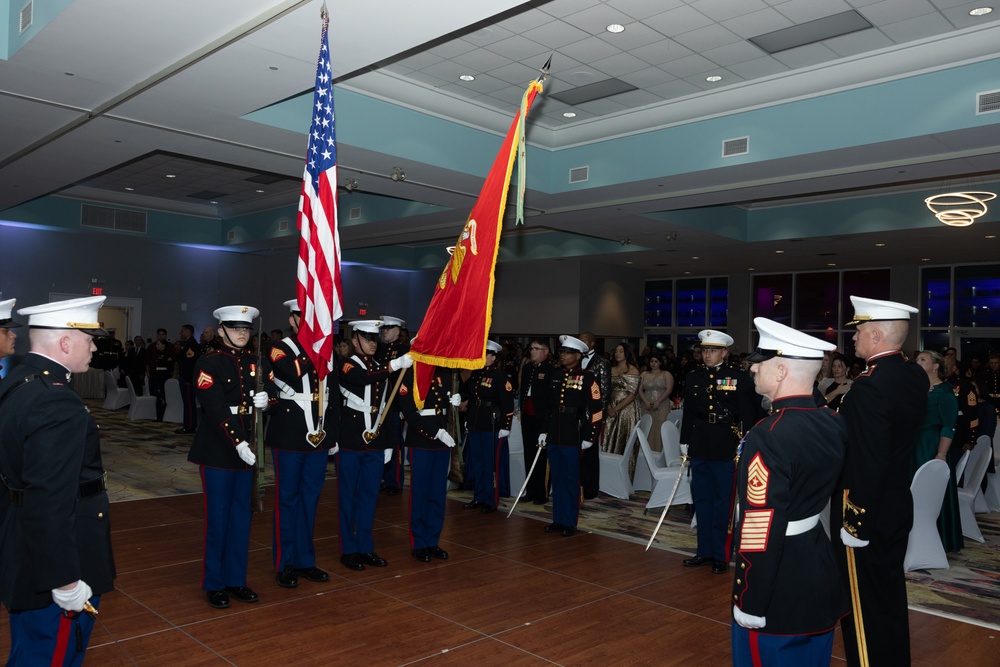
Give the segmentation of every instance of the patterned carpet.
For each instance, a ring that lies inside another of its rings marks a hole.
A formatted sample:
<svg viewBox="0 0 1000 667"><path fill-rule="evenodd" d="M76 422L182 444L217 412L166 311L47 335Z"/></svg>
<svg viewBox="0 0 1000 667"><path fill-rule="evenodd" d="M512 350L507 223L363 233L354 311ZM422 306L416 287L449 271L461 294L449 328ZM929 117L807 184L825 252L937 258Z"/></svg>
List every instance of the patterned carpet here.
<svg viewBox="0 0 1000 667"><path fill-rule="evenodd" d="M116 502L178 494L199 493L201 488L197 467L185 461L192 436L175 434L178 424L126 420L127 409L108 411L100 408L100 401L87 400L87 404L101 428L103 460L108 473L110 499ZM950 554L951 569L910 572L907 576L908 599L912 608L993 628L1000 630L1000 513L976 515L987 542L980 544L967 539L965 549L959 554ZM649 494L638 492L630 502L604 496L583 505L578 526L583 530L645 545L659 517L659 509L644 517L643 510ZM695 531L690 528L691 513L683 506L671 510L652 547L692 556L696 543ZM516 514L548 523L551 519L551 504L542 506L519 502ZM465 502L471 499L471 492L455 490L449 493L450 499ZM264 484L273 483L273 472L268 464ZM511 499L502 502L501 510L506 513L510 506ZM335 477L331 465L329 478Z"/></svg>

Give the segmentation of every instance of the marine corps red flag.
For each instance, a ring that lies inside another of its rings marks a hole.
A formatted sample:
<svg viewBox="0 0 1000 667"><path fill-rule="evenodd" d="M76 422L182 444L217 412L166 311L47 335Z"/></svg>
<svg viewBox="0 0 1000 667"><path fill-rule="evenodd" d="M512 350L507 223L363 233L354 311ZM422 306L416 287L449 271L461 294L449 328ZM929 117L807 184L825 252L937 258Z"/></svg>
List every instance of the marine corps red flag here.
<svg viewBox="0 0 1000 667"><path fill-rule="evenodd" d="M485 363L486 341L490 330L495 269L504 212L515 157L520 154L519 172L522 180L524 172L523 153L524 120L535 97L543 88L538 80L529 85L522 100L521 109L513 121L482 188L479 196L456 243L451 257L436 285L434 294L410 352L414 362L414 397L418 410L422 408L435 366L470 369L481 368Z"/></svg>

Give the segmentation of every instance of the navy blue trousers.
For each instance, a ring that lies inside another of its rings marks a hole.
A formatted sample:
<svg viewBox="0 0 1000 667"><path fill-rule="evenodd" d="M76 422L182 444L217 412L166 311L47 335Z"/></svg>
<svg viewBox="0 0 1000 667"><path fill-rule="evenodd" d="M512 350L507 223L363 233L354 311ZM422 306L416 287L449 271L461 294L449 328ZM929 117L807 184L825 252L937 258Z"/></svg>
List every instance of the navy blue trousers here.
<svg viewBox="0 0 1000 667"><path fill-rule="evenodd" d="M496 480L496 470L497 440L495 432L469 431L466 450L469 460L469 469L473 476L474 486L474 500L483 504L496 507L498 503Z"/></svg>
<svg viewBox="0 0 1000 667"><path fill-rule="evenodd" d="M66 613L53 602L45 608L34 610L9 613L9 622L11 645L7 663L9 667L32 667L43 665L74 667L81 665L96 621L86 613ZM95 608L99 608L101 596L94 596L89 600Z"/></svg>
<svg viewBox="0 0 1000 667"><path fill-rule="evenodd" d="M437 546L443 525L450 463L450 449L427 449L409 448L409 454L411 483L409 524L411 549L420 549Z"/></svg>
<svg viewBox="0 0 1000 667"><path fill-rule="evenodd" d="M353 451L341 448L336 457L338 479L339 537L342 554L362 554L374 552L374 543L372 533L376 505L384 462L384 454L382 450Z"/></svg>
<svg viewBox="0 0 1000 667"><path fill-rule="evenodd" d="M772 635L744 628L733 621L731 626L733 667L829 667L831 660L834 630L823 633L810 635Z"/></svg>
<svg viewBox="0 0 1000 667"><path fill-rule="evenodd" d="M206 591L220 590L226 587L242 587L247 583L249 537L251 514L250 498L252 486L252 471L222 469L200 466L204 500L205 541L204 545L202 587Z"/></svg>
<svg viewBox="0 0 1000 667"><path fill-rule="evenodd" d="M697 521L697 556L711 558L720 562L730 562L731 555L726 548L727 535L730 516L734 477L734 463L730 461L705 460L691 458L691 484Z"/></svg>
<svg viewBox="0 0 1000 667"><path fill-rule="evenodd" d="M553 515L553 523L561 526L576 527L578 521L580 494L580 470L581 448L569 446L548 445L546 449L551 472Z"/></svg>
<svg viewBox="0 0 1000 667"><path fill-rule="evenodd" d="M287 566L298 568L315 567L315 552L313 539L315 519L319 498L326 476L328 450L304 451L283 450L272 447L272 459L275 471L275 483L272 548L275 571L280 572Z"/></svg>

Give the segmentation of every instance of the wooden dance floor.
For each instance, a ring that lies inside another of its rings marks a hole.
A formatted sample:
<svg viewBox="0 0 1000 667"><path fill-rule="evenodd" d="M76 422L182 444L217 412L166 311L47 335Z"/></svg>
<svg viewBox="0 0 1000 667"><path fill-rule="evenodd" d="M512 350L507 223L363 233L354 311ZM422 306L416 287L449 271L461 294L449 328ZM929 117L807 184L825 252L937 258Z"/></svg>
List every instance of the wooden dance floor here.
<svg viewBox="0 0 1000 667"><path fill-rule="evenodd" d="M332 574L328 584L301 580L296 590L277 586L271 564L271 514L253 516L249 585L261 595L258 604L233 603L228 610L210 609L200 588L203 498L198 494L116 503L111 506L118 571L117 590L105 596L85 664L102 666L331 665L589 665L720 666L730 664L730 575L712 575L708 568L685 569L679 554L584 532L568 538L543 533L540 521L497 513L484 516L450 500L441 544L451 559L423 564L411 558L408 540L406 495L379 498L375 536L376 549L390 565L354 573L339 565L335 480L328 480L317 519L317 565ZM910 611L914 665L941 665L956 660L975 665L996 664L995 630ZM7 613L0 614L0 656L8 653ZM845 664L838 629L833 664Z"/></svg>

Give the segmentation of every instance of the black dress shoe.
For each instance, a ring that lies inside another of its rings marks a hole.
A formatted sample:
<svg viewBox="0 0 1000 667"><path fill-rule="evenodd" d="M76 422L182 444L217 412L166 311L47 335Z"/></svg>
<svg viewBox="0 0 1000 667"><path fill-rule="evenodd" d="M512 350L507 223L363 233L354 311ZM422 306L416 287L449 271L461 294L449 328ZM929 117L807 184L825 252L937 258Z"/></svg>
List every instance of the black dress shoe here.
<svg viewBox="0 0 1000 667"><path fill-rule="evenodd" d="M547 501L547 500L543 498L540 499L538 498L532 500L532 503L536 505L544 505Z"/></svg>
<svg viewBox="0 0 1000 667"><path fill-rule="evenodd" d="M176 434L194 434L196 431L192 429L181 428L181 429L174 430Z"/></svg>
<svg viewBox="0 0 1000 667"><path fill-rule="evenodd" d="M397 487L386 487L386 494L390 496L393 496L398 495L401 493L401 489Z"/></svg>
<svg viewBox="0 0 1000 667"><path fill-rule="evenodd" d="M714 564L714 560L710 558L700 556L696 556L692 558L686 559L681 563L686 567L701 567L699 566Z"/></svg>
<svg viewBox="0 0 1000 667"><path fill-rule="evenodd" d="M361 571L365 569L365 567L360 554L342 554L340 560L343 565L349 569L357 571Z"/></svg>
<svg viewBox="0 0 1000 667"><path fill-rule="evenodd" d="M480 510L481 514L489 514L495 512L497 508L495 506L483 504Z"/></svg>
<svg viewBox="0 0 1000 667"><path fill-rule="evenodd" d="M723 574L727 572L729 568L729 564L725 562L719 561L714 561L711 570L713 574Z"/></svg>
<svg viewBox="0 0 1000 667"><path fill-rule="evenodd" d="M214 591L208 591L207 596L209 605L215 608L222 609L230 607L230 601L229 596L225 590L216 590Z"/></svg>
<svg viewBox="0 0 1000 667"><path fill-rule="evenodd" d="M576 528L571 526L564 526L560 531L560 535L568 537L574 535L576 531Z"/></svg>
<svg viewBox="0 0 1000 667"><path fill-rule="evenodd" d="M463 507L465 509L476 509L480 507L481 507L481 503L477 501L471 501L471 502L464 504Z"/></svg>
<svg viewBox="0 0 1000 667"><path fill-rule="evenodd" d="M276 580L279 586L286 588L296 588L298 585L298 577L291 566L287 566L280 572L276 573Z"/></svg>
<svg viewBox="0 0 1000 667"><path fill-rule="evenodd" d="M415 549L412 552L413 557L418 561L426 563L431 561L431 556L425 548Z"/></svg>
<svg viewBox="0 0 1000 667"><path fill-rule="evenodd" d="M259 601L259 596L251 589L245 586L238 587L226 587L225 591L238 601L246 603L253 603Z"/></svg>
<svg viewBox="0 0 1000 667"><path fill-rule="evenodd" d="M366 554L360 554L359 557L364 564L376 567L385 567L389 564L385 559L381 557L375 552L371 552Z"/></svg>
<svg viewBox="0 0 1000 667"><path fill-rule="evenodd" d="M552 523L544 527L544 533L553 533L560 532L564 527L558 524Z"/></svg>
<svg viewBox="0 0 1000 667"><path fill-rule="evenodd" d="M294 573L314 582L325 582L329 581L329 574L321 569L314 567L310 567L308 568L294 568Z"/></svg>
<svg viewBox="0 0 1000 667"><path fill-rule="evenodd" d="M447 560L449 556L447 551L444 550L437 546L433 546L435 547L430 547L424 550L430 555L435 558L443 560Z"/></svg>

